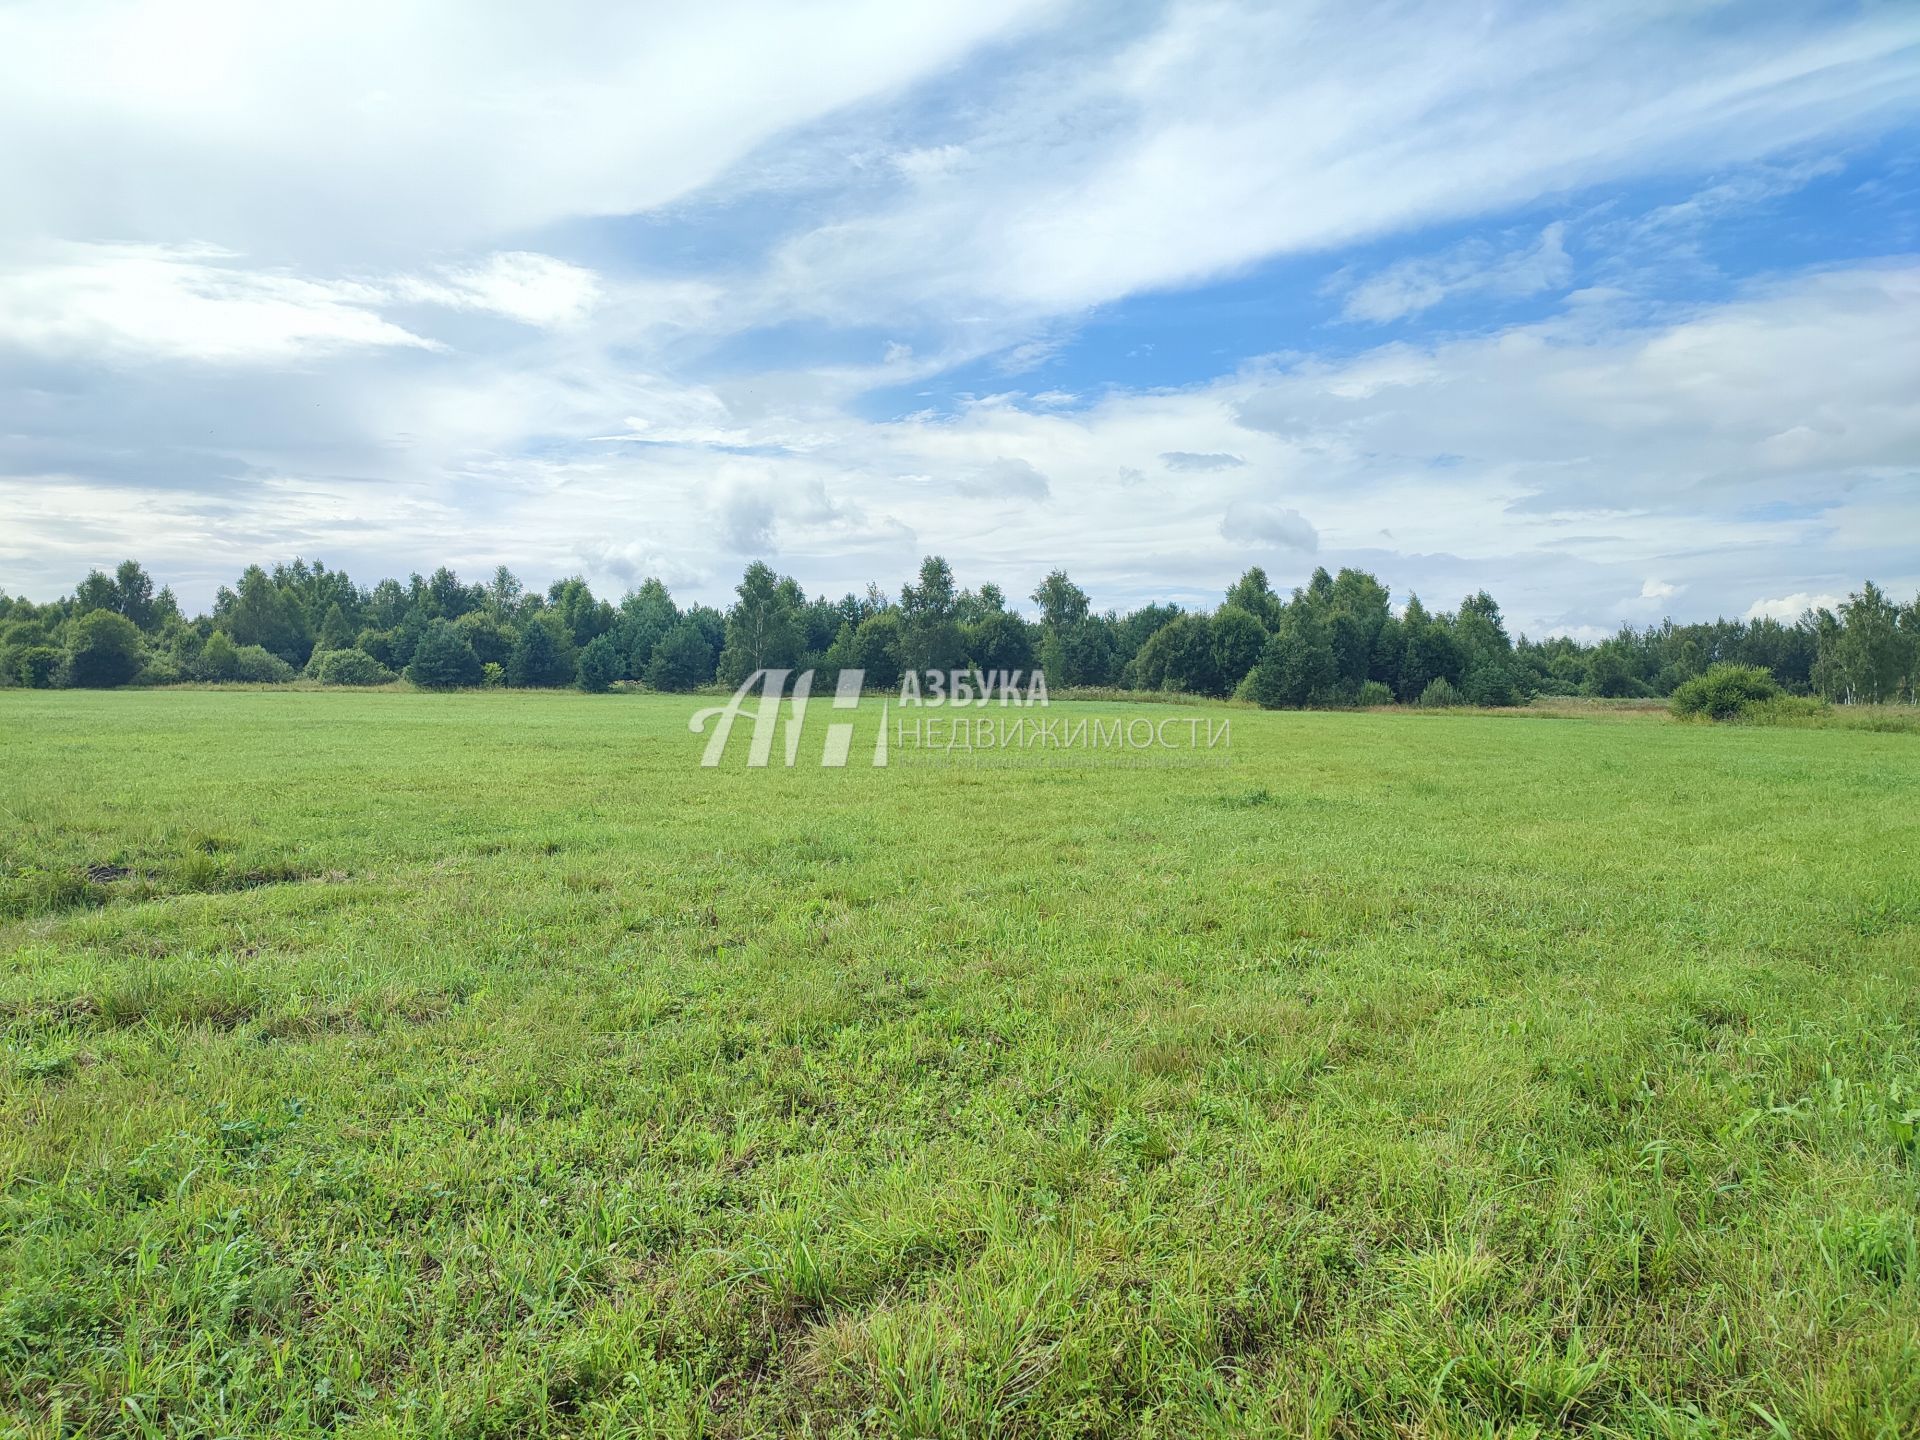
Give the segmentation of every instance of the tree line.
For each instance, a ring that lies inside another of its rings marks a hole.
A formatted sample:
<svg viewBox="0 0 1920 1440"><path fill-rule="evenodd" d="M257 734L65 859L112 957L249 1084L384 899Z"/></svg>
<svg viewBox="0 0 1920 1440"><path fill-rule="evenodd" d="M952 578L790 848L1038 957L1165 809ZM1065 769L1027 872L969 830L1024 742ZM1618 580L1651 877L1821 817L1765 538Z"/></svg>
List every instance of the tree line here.
<svg viewBox="0 0 1920 1440"><path fill-rule="evenodd" d="M1511 706L1540 695L1665 696L1716 664L1761 666L1787 691L1845 702L1913 701L1920 662L1920 598L1902 607L1869 581L1835 610L1813 610L1791 624L1771 619L1628 627L1599 644L1510 637L1496 600L1481 590L1450 611L1430 611L1413 595L1396 615L1386 586L1366 571L1316 569L1306 584L1281 595L1258 566L1242 574L1212 611L1155 603L1126 613L1094 611L1084 590L1056 569L1030 593L1037 620L1016 612L996 584L962 590L945 559L930 555L894 598L872 583L860 594L808 597L798 582L757 561L747 566L729 609L679 605L656 578L611 601L576 576L530 591L503 565L484 583L465 583L449 568L365 587L320 562L249 567L206 613L189 618L136 560L89 574L70 596L42 604L0 593L0 685L101 687L223 681L381 685L403 678L422 688L571 686L598 692L628 682L667 692L737 684L760 667L816 668L830 685L841 668L861 668L870 688L895 689L906 671L1044 671L1052 688L1087 687L1245 698L1270 708L1391 704Z"/></svg>

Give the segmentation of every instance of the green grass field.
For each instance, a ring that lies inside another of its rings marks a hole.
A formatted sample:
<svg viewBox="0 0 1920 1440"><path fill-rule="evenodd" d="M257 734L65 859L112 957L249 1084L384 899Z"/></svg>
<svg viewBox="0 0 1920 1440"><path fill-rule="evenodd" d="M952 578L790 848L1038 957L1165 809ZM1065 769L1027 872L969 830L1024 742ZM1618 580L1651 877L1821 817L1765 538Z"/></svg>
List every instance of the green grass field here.
<svg viewBox="0 0 1920 1440"><path fill-rule="evenodd" d="M1229 712L1231 764L867 764L786 770L700 769L688 702L651 696L0 692L0 1107L0 1408L22 1435L1648 1435L1920 1435L1920 965L1920 741L1898 734L1686 726L1637 712L1561 717Z"/></svg>

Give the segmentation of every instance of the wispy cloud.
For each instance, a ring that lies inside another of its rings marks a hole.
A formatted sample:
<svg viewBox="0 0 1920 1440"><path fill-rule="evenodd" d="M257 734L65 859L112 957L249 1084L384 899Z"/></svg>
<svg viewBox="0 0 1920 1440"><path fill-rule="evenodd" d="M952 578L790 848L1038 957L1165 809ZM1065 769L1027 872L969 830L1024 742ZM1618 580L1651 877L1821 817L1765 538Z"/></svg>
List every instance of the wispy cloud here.
<svg viewBox="0 0 1920 1440"><path fill-rule="evenodd" d="M207 235L252 253L270 249L322 263L408 250L489 251L504 237L580 218L656 209L711 183L772 137L837 109L888 94L960 60L976 45L1048 17L1048 0L836 0L800 8L770 0L717 0L667 11L559 0L534 12L429 0L400 12L375 0L343 0L324 7L236 6L217 0L79 0L0 6L0 133L39 136L37 144L0 146L0 190L40 232L73 237L150 234L159 215L173 234Z"/></svg>
<svg viewBox="0 0 1920 1440"><path fill-rule="evenodd" d="M1467 26L1453 12L1369 4L1296 7L1230 4L1177 6L1105 65L1078 64L1000 80L1000 102L958 114L942 139L968 150L965 169L795 236L779 254L782 294L799 311L849 318L872 312L1028 316L1068 313L1143 289L1197 283L1278 254L1314 251L1648 172L1739 165L1821 136L1846 137L1920 106L1920 24L1891 7L1807 25L1785 14L1745 14L1737 27L1717 8L1492 6ZM1543 237L1535 265L1555 270L1558 234Z"/></svg>
<svg viewBox="0 0 1920 1440"><path fill-rule="evenodd" d="M1346 294L1342 313L1347 320L1384 323L1419 314L1447 300L1464 297L1524 298L1567 284L1573 265L1564 245L1565 223L1556 221L1543 228L1534 244L1502 252L1484 240L1465 241L1440 255L1402 260L1352 285Z"/></svg>
<svg viewBox="0 0 1920 1440"><path fill-rule="evenodd" d="M1170 470L1181 472L1211 472L1242 467L1246 462L1242 457L1224 452L1204 453L1185 451L1167 451L1160 455L1161 462Z"/></svg>
<svg viewBox="0 0 1920 1440"><path fill-rule="evenodd" d="M386 297L380 289L353 281L316 281L287 274L240 269L230 254L211 247L68 246L49 263L0 269L0 346L119 361L142 358L228 363L275 362L368 347L433 348L435 343L381 317L376 308Z"/></svg>
<svg viewBox="0 0 1920 1440"><path fill-rule="evenodd" d="M489 313L537 327L577 327L590 315L601 293L598 278L591 270L543 255L513 251L423 273L343 278L316 278L283 270L251 268L243 256L209 246L69 244L33 259L0 266L0 347L95 358L191 361L222 365L290 363L371 348L441 349L441 344L382 313L415 304Z"/></svg>
<svg viewBox="0 0 1920 1440"><path fill-rule="evenodd" d="M396 298L494 314L539 327L576 327L587 320L602 297L600 279L592 270L544 254L502 251L471 265L447 266L432 274L396 277L389 287Z"/></svg>

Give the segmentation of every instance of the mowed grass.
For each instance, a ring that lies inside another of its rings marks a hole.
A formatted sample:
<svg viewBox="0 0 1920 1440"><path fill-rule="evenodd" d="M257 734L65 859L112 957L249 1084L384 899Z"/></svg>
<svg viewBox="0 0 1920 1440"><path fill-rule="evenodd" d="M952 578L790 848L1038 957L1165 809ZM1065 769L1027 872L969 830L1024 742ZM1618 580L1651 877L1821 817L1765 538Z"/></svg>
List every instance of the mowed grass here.
<svg viewBox="0 0 1920 1440"><path fill-rule="evenodd" d="M1920 966L1920 745L1911 736L1674 725L1656 714L1561 718L1229 712L1232 764L903 765L820 770L813 717L797 769L746 770L742 731L724 769L700 770L689 701L629 696L0 692L0 1028L0 1408L24 1435L1637 1435L1910 1436L1920 1433Z"/></svg>

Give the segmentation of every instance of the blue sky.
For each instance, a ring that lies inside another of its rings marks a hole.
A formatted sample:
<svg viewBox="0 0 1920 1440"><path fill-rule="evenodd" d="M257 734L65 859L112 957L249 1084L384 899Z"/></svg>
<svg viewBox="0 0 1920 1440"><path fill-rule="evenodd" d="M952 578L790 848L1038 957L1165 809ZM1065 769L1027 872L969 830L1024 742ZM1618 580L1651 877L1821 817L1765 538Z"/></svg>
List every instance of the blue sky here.
<svg viewBox="0 0 1920 1440"><path fill-rule="evenodd" d="M722 601L748 558L766 558L816 592L896 586L930 550L1017 596L1063 565L1106 607L1167 598L1207 605L1251 563L1290 585L1319 565L1360 564L1438 607L1487 586L1522 630L1592 635L1665 616L1792 614L1874 579L1909 594L1920 580L1920 9L1910 4L1073 4L1063 0L540 8L351 3L295 14L236 4L28 3L0 7L0 129L37 138L0 156L0 589L45 598L131 553L196 606L251 561L319 557L366 580L446 563L475 576L504 561L538 584L574 572L613 592L657 573L684 599Z"/></svg>

